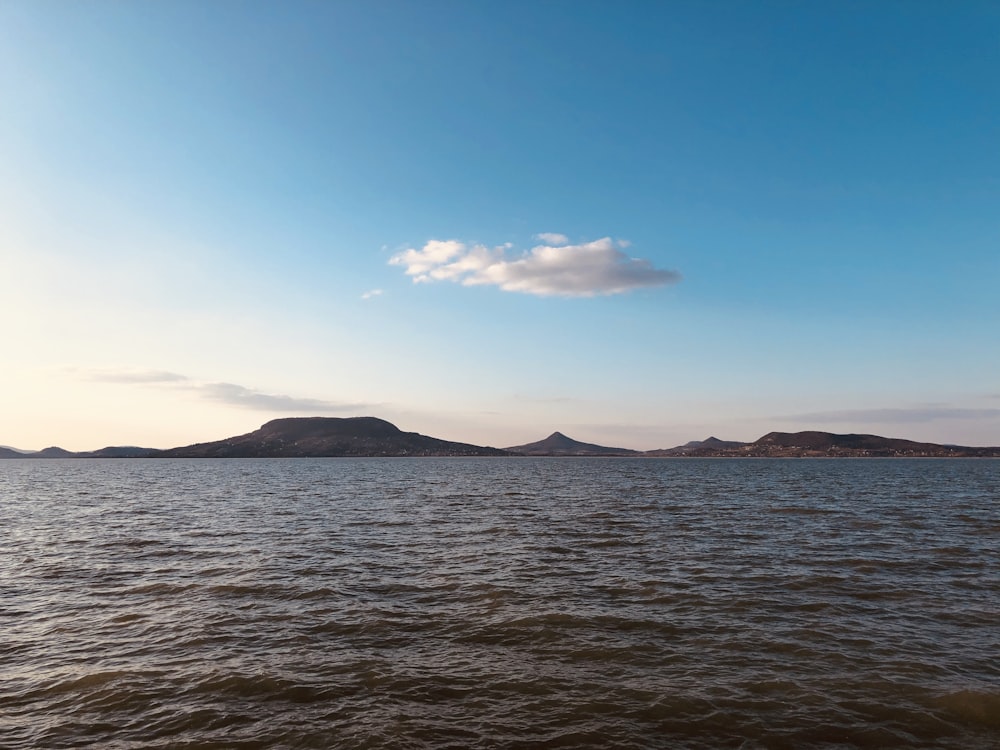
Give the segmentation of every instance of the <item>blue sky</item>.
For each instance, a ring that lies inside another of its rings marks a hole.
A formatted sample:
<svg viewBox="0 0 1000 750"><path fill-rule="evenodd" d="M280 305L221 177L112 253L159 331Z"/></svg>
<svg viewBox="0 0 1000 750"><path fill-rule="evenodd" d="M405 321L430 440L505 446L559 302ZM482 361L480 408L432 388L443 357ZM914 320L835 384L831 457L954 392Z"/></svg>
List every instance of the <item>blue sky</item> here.
<svg viewBox="0 0 1000 750"><path fill-rule="evenodd" d="M242 433L279 416L373 414L424 434L499 446L536 440L556 429L591 442L651 450L709 436L751 440L771 430L827 429L969 444L1000 444L1000 10L995 3L595 2L8 2L0 4L0 310L5 320L0 389L0 444L87 449L125 443L165 447Z"/></svg>

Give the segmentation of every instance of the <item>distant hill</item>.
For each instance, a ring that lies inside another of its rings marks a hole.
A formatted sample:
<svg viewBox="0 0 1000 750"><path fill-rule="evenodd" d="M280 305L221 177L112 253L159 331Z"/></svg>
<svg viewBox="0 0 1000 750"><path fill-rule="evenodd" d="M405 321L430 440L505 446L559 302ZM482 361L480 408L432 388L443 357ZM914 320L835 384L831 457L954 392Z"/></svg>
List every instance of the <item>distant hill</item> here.
<svg viewBox="0 0 1000 750"><path fill-rule="evenodd" d="M838 457L1000 457L1000 447L970 447L917 442L903 439L864 434L839 434L816 431L803 431L794 433L770 432L752 443L733 448L720 448L698 451L698 455L762 457L804 457L815 456Z"/></svg>
<svg viewBox="0 0 1000 750"><path fill-rule="evenodd" d="M25 450L6 445L0 445L0 452L9 451L17 454L24 455L30 454L36 452L31 450Z"/></svg>
<svg viewBox="0 0 1000 750"><path fill-rule="evenodd" d="M412 432L404 432L390 422L372 417L333 418L325 417L275 419L254 432L218 441L153 452L154 457L212 458L223 457L286 457L413 456L497 456L508 455L504 450L442 440Z"/></svg>
<svg viewBox="0 0 1000 750"><path fill-rule="evenodd" d="M136 458L149 457L158 452L153 449L131 446L110 446L94 451L74 454L79 457L96 458Z"/></svg>
<svg viewBox="0 0 1000 750"><path fill-rule="evenodd" d="M111 446L93 451L73 452L53 446L40 451L24 451L0 445L0 459L193 457L198 458L225 457L448 456L501 456L505 455L558 456L733 457L1000 457L1000 447L974 447L928 443L864 434L839 434L817 431L771 432L751 443L721 440L713 436L672 448L645 452L581 442L557 432L538 442L501 449L447 441L401 430L389 422L373 417L332 418L326 417L273 419L254 432L217 441L161 450L130 446Z"/></svg>
<svg viewBox="0 0 1000 750"><path fill-rule="evenodd" d="M55 446L39 451L21 451L0 446L0 459L10 458L31 459L76 458L130 458L147 457L157 452L153 449L129 446L111 446L94 451L73 452Z"/></svg>
<svg viewBox="0 0 1000 750"><path fill-rule="evenodd" d="M536 456L588 456L639 455L638 451L627 449L603 446L581 442L568 437L557 431L541 441L518 446L509 447L504 450L514 453Z"/></svg>
<svg viewBox="0 0 1000 750"><path fill-rule="evenodd" d="M737 441L724 441L713 436L701 441L690 441L683 445L667 449L659 449L646 452L642 455L651 456L687 456L710 455L717 451L728 450L740 448L748 444Z"/></svg>
<svg viewBox="0 0 1000 750"><path fill-rule="evenodd" d="M753 443L756 449L778 452L789 451L806 454L813 452L832 454L871 456L977 456L1000 455L1000 448L977 448L962 446L948 446L866 434L838 434L814 431L805 431L794 433L771 432Z"/></svg>
<svg viewBox="0 0 1000 750"><path fill-rule="evenodd" d="M29 457L36 458L70 458L76 456L73 452L55 446L51 446L37 452L29 455Z"/></svg>

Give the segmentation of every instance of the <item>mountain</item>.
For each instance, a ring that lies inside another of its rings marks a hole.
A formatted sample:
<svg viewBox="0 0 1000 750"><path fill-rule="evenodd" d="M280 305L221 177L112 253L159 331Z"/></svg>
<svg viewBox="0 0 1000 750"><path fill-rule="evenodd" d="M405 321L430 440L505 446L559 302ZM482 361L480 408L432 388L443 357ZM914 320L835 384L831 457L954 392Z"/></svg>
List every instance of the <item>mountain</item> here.
<svg viewBox="0 0 1000 750"><path fill-rule="evenodd" d="M332 418L311 417L307 418L287 418L272 420L254 432L218 441L153 452L154 457L212 458L219 457L323 457L372 456L502 456L508 453L494 448L447 441L403 431L387 421L372 417Z"/></svg>
<svg viewBox="0 0 1000 750"><path fill-rule="evenodd" d="M603 446L576 441L557 431L548 437L540 441L523 445L504 448L507 452L536 456L597 456L638 455L639 452L628 449Z"/></svg>
<svg viewBox="0 0 1000 750"><path fill-rule="evenodd" d="M94 451L73 452L55 446L39 451L21 451L0 446L0 459L9 458L34 459L70 458L126 458L147 457L157 452L153 449L129 446L111 446Z"/></svg>
<svg viewBox="0 0 1000 750"><path fill-rule="evenodd" d="M690 441L683 445L672 448L647 451L643 455L655 457L660 456L688 456L711 455L715 452L720 451L741 448L747 444L737 441L724 441L713 436L701 441Z"/></svg>
<svg viewBox="0 0 1000 750"><path fill-rule="evenodd" d="M12 446L0 445L0 452L11 452L16 454L25 455L31 454L37 451L19 449Z"/></svg>
<svg viewBox="0 0 1000 750"><path fill-rule="evenodd" d="M149 457L158 452L153 449L131 446L110 446L95 451L73 454L78 457L95 458L136 458Z"/></svg>
<svg viewBox="0 0 1000 750"><path fill-rule="evenodd" d="M0 459L202 457L468 456L499 456L515 454L538 456L744 457L1000 457L1000 447L974 447L928 443L864 434L839 434L816 431L790 433L770 432L750 444L711 437L672 448L644 452L580 442L557 432L538 442L501 449L447 441L401 430L387 421L372 417L335 418L309 417L272 420L254 432L217 441L164 450L156 450L132 446L111 446L94 451L72 452L53 446L40 451L24 451L0 445Z"/></svg>
<svg viewBox="0 0 1000 750"><path fill-rule="evenodd" d="M72 452L55 446L51 446L28 456L34 458L70 458L76 455Z"/></svg>
<svg viewBox="0 0 1000 750"><path fill-rule="evenodd" d="M774 452L789 451L797 452L871 456L936 456L987 455L997 449L948 446L866 434L838 434L815 431L804 431L795 433L770 432L754 442L755 449Z"/></svg>
<svg viewBox="0 0 1000 750"><path fill-rule="evenodd" d="M816 431L805 431L793 433L771 432L751 443L727 447L702 447L682 455L724 457L1000 457L1000 447L986 447L982 448L917 442L903 439L864 434L839 434ZM667 452L664 455L681 455Z"/></svg>

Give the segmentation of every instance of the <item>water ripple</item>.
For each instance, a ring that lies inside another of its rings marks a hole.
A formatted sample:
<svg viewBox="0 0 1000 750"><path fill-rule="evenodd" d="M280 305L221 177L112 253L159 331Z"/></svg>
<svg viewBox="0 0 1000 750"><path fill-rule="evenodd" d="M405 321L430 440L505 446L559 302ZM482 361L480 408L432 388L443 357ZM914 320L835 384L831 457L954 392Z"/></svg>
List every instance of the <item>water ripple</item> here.
<svg viewBox="0 0 1000 750"><path fill-rule="evenodd" d="M1000 742L1000 461L934 461L529 459L320 459L203 461L0 461L0 746L7 748L542 748L996 748Z"/></svg>

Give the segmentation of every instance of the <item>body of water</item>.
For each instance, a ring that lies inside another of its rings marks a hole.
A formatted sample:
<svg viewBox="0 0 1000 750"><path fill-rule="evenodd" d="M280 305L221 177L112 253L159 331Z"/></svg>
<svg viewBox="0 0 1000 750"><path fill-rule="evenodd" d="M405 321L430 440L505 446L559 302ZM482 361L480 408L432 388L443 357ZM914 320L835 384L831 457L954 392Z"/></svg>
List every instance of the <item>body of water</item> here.
<svg viewBox="0 0 1000 750"><path fill-rule="evenodd" d="M1000 746L1000 460L881 460L503 459L0 460L0 748L919 748L992 749Z"/></svg>

